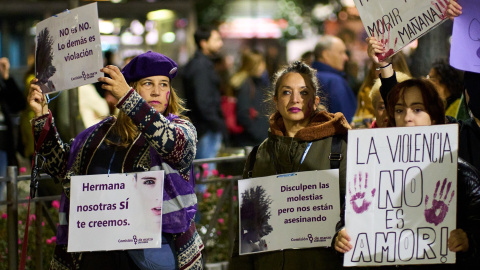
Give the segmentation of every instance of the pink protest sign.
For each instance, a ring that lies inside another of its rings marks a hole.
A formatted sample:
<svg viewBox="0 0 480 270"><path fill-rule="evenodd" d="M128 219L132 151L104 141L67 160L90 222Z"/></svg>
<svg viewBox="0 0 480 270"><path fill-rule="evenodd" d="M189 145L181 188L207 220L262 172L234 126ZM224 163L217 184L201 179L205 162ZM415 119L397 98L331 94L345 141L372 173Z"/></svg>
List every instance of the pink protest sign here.
<svg viewBox="0 0 480 270"><path fill-rule="evenodd" d="M450 56L450 65L461 70L480 73L480 6L477 0L459 0L458 2L462 7L462 15L454 19L454 24L452 38Z"/></svg>
<svg viewBox="0 0 480 270"><path fill-rule="evenodd" d="M375 37L384 44L387 52L378 56L379 60L383 60L393 55L413 41L426 34L447 19L446 14L449 0L382 0L354 0L356 6L358 10L367 34L371 37Z"/></svg>

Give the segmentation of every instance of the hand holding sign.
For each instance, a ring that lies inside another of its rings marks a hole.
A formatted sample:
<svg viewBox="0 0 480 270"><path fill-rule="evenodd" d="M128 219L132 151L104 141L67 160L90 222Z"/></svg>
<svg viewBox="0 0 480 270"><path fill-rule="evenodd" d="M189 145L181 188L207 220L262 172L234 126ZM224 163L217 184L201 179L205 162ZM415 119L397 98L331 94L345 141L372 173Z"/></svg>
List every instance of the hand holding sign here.
<svg viewBox="0 0 480 270"><path fill-rule="evenodd" d="M447 0L434 0L436 1L431 1L432 6L433 5L436 5L439 10L439 11L443 12L440 14L440 17L442 20L448 17L447 16L449 1Z"/></svg>
<svg viewBox="0 0 480 270"><path fill-rule="evenodd" d="M448 18L452 20L456 17L460 16L462 13L462 8L456 1L458 0L451 0L448 6L447 13Z"/></svg>
<svg viewBox="0 0 480 270"><path fill-rule="evenodd" d="M447 213L448 213L449 206L454 196L455 192L453 189L451 193L450 199L447 204L445 202L449 193L451 188L452 182L447 182L447 178L444 179L438 198L437 194L440 183L441 179L437 182L432 203L430 208L427 207L429 201L429 197L430 196L426 195L425 200L425 220L430 223L437 225L443 222ZM447 185L447 189L444 197L443 193L445 189L445 185Z"/></svg>
<svg viewBox="0 0 480 270"><path fill-rule="evenodd" d="M343 228L343 229L339 231L335 239L335 249L339 252L344 253L350 251L353 247L350 242L351 239L347 233L345 228Z"/></svg>
<svg viewBox="0 0 480 270"><path fill-rule="evenodd" d="M458 252L462 251L464 252L468 251L469 247L469 243L467 233L461 229L456 229L452 231L451 230L450 236L448 239L448 246L450 251L454 252Z"/></svg>
<svg viewBox="0 0 480 270"><path fill-rule="evenodd" d="M362 176L360 172L358 175L358 190L356 185L357 181L357 175L354 176L354 180L353 189L354 187L353 194L349 186L350 202L355 213L360 214L364 212L368 209L375 194L375 187L371 191L371 197L367 194L368 182L368 173L365 173L365 181L362 187Z"/></svg>
<svg viewBox="0 0 480 270"><path fill-rule="evenodd" d="M98 80L107 84L102 84L102 88L106 90L111 92L114 97L118 99L122 98L131 88L127 83L123 75L118 67L113 65L109 65L99 70L107 74L112 78L104 77L100 77Z"/></svg>
<svg viewBox="0 0 480 270"><path fill-rule="evenodd" d="M31 109L34 113L35 117L38 117L43 115L44 114L48 113L48 106L44 95L40 87L37 83L38 83L38 79L34 78L31 82L28 96L27 97L27 101L30 106Z"/></svg>

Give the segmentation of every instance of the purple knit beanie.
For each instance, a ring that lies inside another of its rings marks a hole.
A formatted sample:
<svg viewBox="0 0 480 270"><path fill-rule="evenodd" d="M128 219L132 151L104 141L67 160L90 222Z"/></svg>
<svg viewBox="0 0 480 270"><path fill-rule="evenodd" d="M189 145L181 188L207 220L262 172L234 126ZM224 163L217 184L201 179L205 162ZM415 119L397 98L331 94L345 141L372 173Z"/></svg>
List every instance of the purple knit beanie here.
<svg viewBox="0 0 480 270"><path fill-rule="evenodd" d="M171 81L176 76L178 67L174 61L168 57L162 54L150 51L139 55L134 58L121 70L128 84L129 83L140 80L140 79L152 76L157 76L159 75L168 77Z"/></svg>

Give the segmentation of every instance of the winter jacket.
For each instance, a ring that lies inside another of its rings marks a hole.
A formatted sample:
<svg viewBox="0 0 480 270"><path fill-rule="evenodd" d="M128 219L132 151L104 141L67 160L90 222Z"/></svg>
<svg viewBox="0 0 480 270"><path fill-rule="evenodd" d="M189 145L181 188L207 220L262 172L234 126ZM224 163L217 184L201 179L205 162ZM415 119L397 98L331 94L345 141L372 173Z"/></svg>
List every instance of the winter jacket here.
<svg viewBox="0 0 480 270"><path fill-rule="evenodd" d="M198 49L192 58L184 68L182 78L188 112L187 116L191 119L197 130L198 138L201 138L205 133L209 131L225 133L226 131L223 114L221 107L220 78L215 69L213 62Z"/></svg>
<svg viewBox="0 0 480 270"><path fill-rule="evenodd" d="M333 113L319 112L314 115L309 125L296 133L295 137L287 137L282 118L278 112L270 118L269 137L260 145L256 154L252 177L258 177L302 171L321 170L330 169L329 155L331 151L332 136L339 135L343 137L341 149L342 158L339 170L340 196L342 203L345 193L346 161L347 144L346 135L350 126L342 113ZM238 256L239 243L236 239L229 269L286 269L339 269L341 262L335 255L331 248L293 249ZM309 142L313 142L303 163L299 163ZM248 156L243 177L247 178L251 156Z"/></svg>

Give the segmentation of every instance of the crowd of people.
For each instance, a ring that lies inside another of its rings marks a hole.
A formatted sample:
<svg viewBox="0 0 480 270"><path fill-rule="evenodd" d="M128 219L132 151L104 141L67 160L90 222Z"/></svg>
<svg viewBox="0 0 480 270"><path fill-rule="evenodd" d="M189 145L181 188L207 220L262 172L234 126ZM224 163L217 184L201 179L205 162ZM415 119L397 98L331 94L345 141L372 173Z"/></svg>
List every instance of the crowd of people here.
<svg viewBox="0 0 480 270"><path fill-rule="evenodd" d="M10 76L8 59L0 57L0 91L3 97L0 104L0 176L6 176L6 167L15 164L16 145L9 142L14 138L11 114L17 114L29 106L22 114L26 119L26 139L22 142L27 158L40 154L45 158L44 171L60 182L63 190L56 246L51 269L203 269L205 262L202 255L203 244L196 230L197 197L193 169L193 159L216 158L223 144L233 147L258 146L247 158L243 178L250 178L304 171L338 169L340 204L344 204L346 189L347 133L359 123L366 128L425 126L455 123L459 125L459 139L457 228L449 234L448 249L458 254L456 264L438 268L462 269L478 261L480 245L480 155L475 153L480 143L480 74L471 72L461 72L451 67L443 55L433 63L427 78L413 78L402 53L380 61L377 55L385 52L385 46L374 37L367 38L370 67L359 90L352 90L343 70L348 57L345 43L338 37L327 35L321 37L313 51L306 53L299 59L269 74L267 61L263 53L250 48L242 51L237 70L225 79L219 71L220 55L223 42L217 29L199 27L193 36L198 50L182 69L168 56L150 51L128 59L123 69L109 63L100 71L106 75L100 78L96 89L91 85L80 91L105 101L100 112L86 109L93 102L83 101L83 130L72 140L61 136L60 114L54 116L35 74L28 74L27 92L25 96ZM71 176L163 170L167 170L162 199L169 202L169 211L162 215L162 248L74 253L67 252L70 187ZM292 249L241 255L239 243L251 243L249 251L264 250L262 236L269 233L268 227L254 226L240 228L244 235L237 234L229 265L230 269L342 269L342 254L352 250L351 238L346 230L343 212L331 248ZM462 14L461 5L451 0L447 13L452 19ZM184 94L181 98L175 90L173 80L178 74L181 80ZM223 95L233 97L227 103L235 109L226 110ZM458 117L462 106L468 109L470 115ZM4 193L0 183L0 201ZM405 269L422 267L410 266Z"/></svg>

